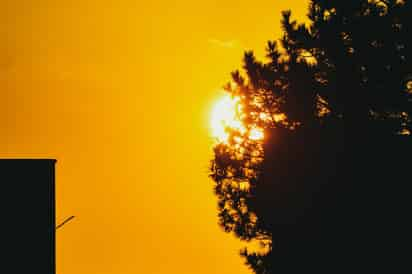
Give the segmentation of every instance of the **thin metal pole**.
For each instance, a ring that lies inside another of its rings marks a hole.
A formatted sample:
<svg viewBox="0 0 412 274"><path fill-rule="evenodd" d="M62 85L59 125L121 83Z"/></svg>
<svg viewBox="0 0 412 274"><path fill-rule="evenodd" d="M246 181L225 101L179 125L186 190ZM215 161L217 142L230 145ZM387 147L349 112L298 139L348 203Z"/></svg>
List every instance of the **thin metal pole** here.
<svg viewBox="0 0 412 274"><path fill-rule="evenodd" d="M75 217L76 216L71 216L67 218L55 228L56 230L60 228Z"/></svg>

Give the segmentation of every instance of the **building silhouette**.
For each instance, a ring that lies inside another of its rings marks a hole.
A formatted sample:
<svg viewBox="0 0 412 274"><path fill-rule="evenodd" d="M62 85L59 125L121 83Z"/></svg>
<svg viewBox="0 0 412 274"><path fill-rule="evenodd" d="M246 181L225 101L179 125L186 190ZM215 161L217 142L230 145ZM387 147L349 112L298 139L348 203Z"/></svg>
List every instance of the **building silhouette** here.
<svg viewBox="0 0 412 274"><path fill-rule="evenodd" d="M55 166L56 160L52 159L0 159L0 206L1 220L0 225L1 229L0 244L1 253L0 258L0 272L14 274L34 273L55 274Z"/></svg>

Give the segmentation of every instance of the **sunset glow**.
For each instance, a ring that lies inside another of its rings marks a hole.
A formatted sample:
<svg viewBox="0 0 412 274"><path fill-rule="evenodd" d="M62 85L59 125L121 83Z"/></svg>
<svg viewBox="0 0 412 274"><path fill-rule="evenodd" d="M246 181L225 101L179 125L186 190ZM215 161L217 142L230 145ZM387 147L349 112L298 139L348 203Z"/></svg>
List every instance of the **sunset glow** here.
<svg viewBox="0 0 412 274"><path fill-rule="evenodd" d="M211 124L212 136L220 142L227 142L229 137L227 129L236 129L240 131L246 131L239 118L241 107L239 103L239 98L235 97L231 97L230 95L225 95L220 99L216 102L212 110L211 117Z"/></svg>
<svg viewBox="0 0 412 274"><path fill-rule="evenodd" d="M61 274L186 274L195 272L199 274L252 274L238 253L245 243L224 233L217 223L217 199L213 192L208 168L212 153L211 142L227 138L221 122L235 116L230 107L235 105L229 94L221 92L220 87L230 80L230 72L239 66L245 49L255 49L258 57L265 57L265 41L281 32L280 15L282 10L293 9L295 19L303 19L307 12L308 1L282 1L264 0L251 3L244 1L164 1L27 0L23 1L5 1L1 9L0 40L1 135L0 148L3 157L56 158L56 222L60 223L73 214L77 218L56 233L56 273ZM229 122L230 126L240 126L240 122Z"/></svg>
<svg viewBox="0 0 412 274"><path fill-rule="evenodd" d="M217 139L218 142L228 142L229 136L229 130L231 129L239 131L242 135L246 134L247 130L244 124L243 125L240 117L242 114L242 106L238 97L233 97L229 95L225 95L216 102L212 110L211 115L210 125L213 137ZM264 136L263 130L259 128L250 128L248 134L248 138L255 141L262 140Z"/></svg>

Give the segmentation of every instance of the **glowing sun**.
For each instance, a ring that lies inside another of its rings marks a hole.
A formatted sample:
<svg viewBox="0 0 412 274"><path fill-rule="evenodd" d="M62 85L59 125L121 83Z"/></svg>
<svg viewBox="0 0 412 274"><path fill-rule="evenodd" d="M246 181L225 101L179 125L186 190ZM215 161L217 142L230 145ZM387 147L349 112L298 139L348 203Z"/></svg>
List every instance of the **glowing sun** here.
<svg viewBox="0 0 412 274"><path fill-rule="evenodd" d="M231 97L230 95L225 95L216 102L212 110L211 115L211 119L210 124L212 132L212 136L220 142L228 142L229 134L226 129L237 129L243 131L245 130L239 118L239 113L240 109L239 98L235 97Z"/></svg>
<svg viewBox="0 0 412 274"><path fill-rule="evenodd" d="M226 143L229 138L229 134L228 130L232 129L239 131L242 135L246 133L247 130L240 118L242 114L242 106L238 97L233 97L227 94L226 94L215 103L211 113L210 128L211 126L212 136L220 142ZM257 128L249 129L248 136L249 140L259 140L263 139L263 130Z"/></svg>

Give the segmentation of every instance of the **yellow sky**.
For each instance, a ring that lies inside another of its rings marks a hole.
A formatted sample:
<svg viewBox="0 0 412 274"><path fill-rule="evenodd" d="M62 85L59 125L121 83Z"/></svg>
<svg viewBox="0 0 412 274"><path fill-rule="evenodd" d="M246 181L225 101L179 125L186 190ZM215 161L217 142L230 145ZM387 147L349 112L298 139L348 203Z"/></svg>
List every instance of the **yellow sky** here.
<svg viewBox="0 0 412 274"><path fill-rule="evenodd" d="M242 51L255 48L261 56L266 40L280 36L279 15L281 10L291 7L298 19L304 16L307 1L231 1L140 1L74 0L66 1L44 0L2 0L0 14L0 157L48 157L57 159L57 223L72 214L77 217L57 232L57 274L199 273L249 273L238 254L238 249L244 245L232 236L221 231L217 224L216 200L212 191L212 183L207 177L208 162L211 156L211 143L208 115L214 102L221 94L218 90L229 78L229 72L241 66Z"/></svg>

